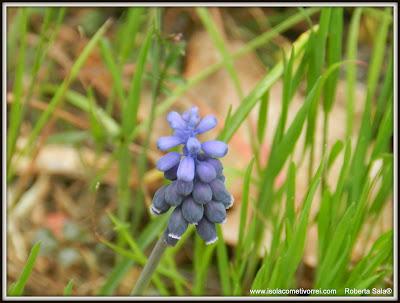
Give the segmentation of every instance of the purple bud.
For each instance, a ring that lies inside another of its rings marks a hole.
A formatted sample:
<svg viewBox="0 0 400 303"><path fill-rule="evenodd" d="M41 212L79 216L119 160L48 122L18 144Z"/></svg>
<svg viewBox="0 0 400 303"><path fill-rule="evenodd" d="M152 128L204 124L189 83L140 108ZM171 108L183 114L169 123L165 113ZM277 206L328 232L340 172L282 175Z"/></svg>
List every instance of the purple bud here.
<svg viewBox="0 0 400 303"><path fill-rule="evenodd" d="M200 119L198 112L198 108L197 107L193 107L187 111L183 113L182 117L188 124L192 128L196 126Z"/></svg>
<svg viewBox="0 0 400 303"><path fill-rule="evenodd" d="M226 209L228 209L233 205L234 199L233 195L228 195L230 196L226 196L221 200L215 201L221 203L224 205Z"/></svg>
<svg viewBox="0 0 400 303"><path fill-rule="evenodd" d="M166 171L172 168L179 163L180 159L180 154L176 152L170 152L165 155L158 160L157 165L156 165L158 170L162 171Z"/></svg>
<svg viewBox="0 0 400 303"><path fill-rule="evenodd" d="M218 238L216 232L215 224L211 222L205 217L203 217L196 226L196 228L201 238L205 241L207 245L210 244L215 243Z"/></svg>
<svg viewBox="0 0 400 303"><path fill-rule="evenodd" d="M172 206L177 206L182 203L183 197L178 193L177 189L177 186L176 181L175 181L168 185L165 191L165 199L168 204Z"/></svg>
<svg viewBox="0 0 400 303"><path fill-rule="evenodd" d="M202 143L202 148L203 150L208 156L213 157L217 157L217 158L225 156L228 150L227 144L221 141L213 140L214 141L209 141Z"/></svg>
<svg viewBox="0 0 400 303"><path fill-rule="evenodd" d="M230 194L226 189L224 184L221 180L217 179L216 179L209 183L213 194L213 199L219 201L230 199Z"/></svg>
<svg viewBox="0 0 400 303"><path fill-rule="evenodd" d="M212 115L208 115L204 117L197 126L196 128L196 132L197 134L201 134L208 131L209 130L213 129L217 124L217 119Z"/></svg>
<svg viewBox="0 0 400 303"><path fill-rule="evenodd" d="M172 112L170 112L167 116L167 120L171 128L176 129L182 129L186 127L186 123L182 118L180 114L174 111Z"/></svg>
<svg viewBox="0 0 400 303"><path fill-rule="evenodd" d="M190 137L187 141L186 146L187 149L190 155L191 153L192 155L196 154L200 151L201 147L201 143L194 137Z"/></svg>
<svg viewBox="0 0 400 303"><path fill-rule="evenodd" d="M200 221L203 216L204 210L203 205L194 202L194 200L190 197L188 197L188 198L184 200L181 207L183 216L188 223L193 223L191 224L197 223Z"/></svg>
<svg viewBox="0 0 400 303"><path fill-rule="evenodd" d="M207 163L211 164L214 168L217 174L217 176L220 176L222 174L223 170L223 166L220 160L213 158L207 158L206 161Z"/></svg>
<svg viewBox="0 0 400 303"><path fill-rule="evenodd" d="M157 146L159 150L164 151L165 151L178 145L183 143L181 138L180 138L176 136L167 136L163 137L160 137L157 142Z"/></svg>
<svg viewBox="0 0 400 303"><path fill-rule="evenodd" d="M212 192L211 187L207 184L200 181L195 181L192 194L194 201L201 204L205 204L210 201L211 201L212 197Z"/></svg>
<svg viewBox="0 0 400 303"><path fill-rule="evenodd" d="M182 212L181 207L176 207L172 213L169 219L168 226L168 236L172 238L179 239L180 239L182 235L186 230L188 226L187 222L184 218Z"/></svg>
<svg viewBox="0 0 400 303"><path fill-rule="evenodd" d="M198 161L196 167L196 173L200 180L206 183L208 183L215 179L217 175L215 170L213 166L210 164L204 161Z"/></svg>
<svg viewBox="0 0 400 303"><path fill-rule="evenodd" d="M177 179L177 172L179 165L179 163L170 169L164 172L164 177L169 180L173 181Z"/></svg>
<svg viewBox="0 0 400 303"><path fill-rule="evenodd" d="M226 211L225 207L222 203L214 202L216 201L211 201L205 205L205 209L204 211L205 215L210 222L217 223L223 223L226 219Z"/></svg>
<svg viewBox="0 0 400 303"><path fill-rule="evenodd" d="M152 202L151 210L153 214L157 215L162 214L168 211L170 207L170 206L165 200L165 193L167 186L162 186L164 187L159 188L154 195Z"/></svg>
<svg viewBox="0 0 400 303"><path fill-rule="evenodd" d="M193 180L194 179L195 167L194 161L192 157L188 156L184 157L183 158L180 162L177 173L177 178L180 180L188 182Z"/></svg>
<svg viewBox="0 0 400 303"><path fill-rule="evenodd" d="M177 244L178 240L178 239L173 238L168 235L169 233L169 231L167 227L164 233L164 239L166 243L170 246L175 246Z"/></svg>
<svg viewBox="0 0 400 303"><path fill-rule="evenodd" d="M176 181L177 187L177 192L181 195L185 196L190 195L193 189L193 182L191 181L187 182L179 180Z"/></svg>

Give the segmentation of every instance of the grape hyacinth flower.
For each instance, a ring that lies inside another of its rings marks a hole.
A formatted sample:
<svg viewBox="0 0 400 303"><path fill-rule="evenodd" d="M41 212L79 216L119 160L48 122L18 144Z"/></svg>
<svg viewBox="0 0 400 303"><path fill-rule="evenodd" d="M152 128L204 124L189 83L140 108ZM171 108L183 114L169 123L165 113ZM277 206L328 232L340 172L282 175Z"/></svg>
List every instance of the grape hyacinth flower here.
<svg viewBox="0 0 400 303"><path fill-rule="evenodd" d="M216 118L212 115L208 115L201 119L198 113L198 108L194 107L180 115L176 112L170 112L166 118L173 131L173 135L159 138L156 146L163 151L182 145L182 152L169 152L158 160L156 168L163 172L166 179L172 181L169 185L165 185L156 191L151 206L151 211L155 216L167 212L170 208L174 208L169 219L168 226L165 232L165 240L168 245L174 246L186 230L189 224L194 224L201 238L209 245L217 240L216 225L226 222L226 210L233 205L233 197L227 190L224 183L223 166L219 159L227 154L228 148L226 143L215 140L208 141L201 143L196 137L214 128L217 124Z"/></svg>

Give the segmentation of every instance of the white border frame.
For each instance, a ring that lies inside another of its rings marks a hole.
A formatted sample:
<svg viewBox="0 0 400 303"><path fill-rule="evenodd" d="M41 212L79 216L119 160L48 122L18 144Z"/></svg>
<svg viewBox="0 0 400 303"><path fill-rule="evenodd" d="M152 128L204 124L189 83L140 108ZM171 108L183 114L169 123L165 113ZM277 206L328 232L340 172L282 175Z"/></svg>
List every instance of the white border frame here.
<svg viewBox="0 0 400 303"><path fill-rule="evenodd" d="M3 148L2 159L3 163L2 168L3 177L2 184L3 199L2 208L2 250L3 254L2 263L2 300L9 301L24 301L28 300L39 301L57 300L62 301L80 300L95 301L106 301L112 299L118 301L146 301L159 300L168 301L172 299L179 301L186 301L190 300L197 301L204 300L227 301L239 301L243 300L254 301L321 301L331 300L338 301L396 301L398 297L398 208L398 190L397 186L398 166L398 118L397 114L398 106L398 89L397 85L398 75L398 2L297 2L266 2L262 3L234 2L229 3L225 2L162 2L158 3L134 2L71 2L67 3L61 2L48 3L44 2L3 2L2 7L3 30L2 35L3 39L2 50L3 67L2 74L3 98L2 115L3 119L2 144ZM299 6L310 7L329 7L333 6L352 7L393 7L394 75L394 152L394 177L393 220L394 238L393 245L394 249L393 290L393 297L374 297L368 296L347 297L341 296L313 297L261 296L257 297L249 296L181 296L158 297L104 296L83 296L65 297L59 296L11 297L6 294L7 280L6 268L7 264L6 231L7 208L6 175L6 135L7 131L6 102L7 87L6 60L6 51L7 15L6 11L8 7L25 7L23 6L40 7L53 7L57 6L74 7L130 7L134 6L153 7L265 7L295 7Z"/></svg>

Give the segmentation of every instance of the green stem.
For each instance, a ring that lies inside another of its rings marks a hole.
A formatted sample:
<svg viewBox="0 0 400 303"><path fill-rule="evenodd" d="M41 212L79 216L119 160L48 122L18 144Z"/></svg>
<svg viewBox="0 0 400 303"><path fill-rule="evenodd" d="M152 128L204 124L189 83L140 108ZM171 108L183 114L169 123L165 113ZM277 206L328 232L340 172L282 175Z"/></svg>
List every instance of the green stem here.
<svg viewBox="0 0 400 303"><path fill-rule="evenodd" d="M166 249L168 245L165 240L165 235L163 234L159 239L156 244L152 251L148 260L136 283L136 284L131 293L132 296L141 296L149 283L152 276L160 261L162 256Z"/></svg>

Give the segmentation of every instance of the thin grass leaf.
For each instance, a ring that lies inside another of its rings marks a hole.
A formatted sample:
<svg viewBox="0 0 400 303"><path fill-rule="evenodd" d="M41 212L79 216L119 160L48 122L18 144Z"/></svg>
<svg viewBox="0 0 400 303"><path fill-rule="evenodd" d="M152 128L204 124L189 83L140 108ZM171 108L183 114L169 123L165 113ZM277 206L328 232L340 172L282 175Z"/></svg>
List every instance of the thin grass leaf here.
<svg viewBox="0 0 400 303"><path fill-rule="evenodd" d="M70 279L68 283L64 289L64 293L63 291L64 296L72 296L73 286L73 279Z"/></svg>
<svg viewBox="0 0 400 303"><path fill-rule="evenodd" d="M346 137L349 138L353 131L354 109L357 75L357 65L355 63L347 65L346 73L346 97L347 95L346 104L346 112L347 116L346 121ZM358 55L357 53L358 47L358 38L360 25L360 21L363 8L356 8L354 12L350 23L347 44L346 56L348 60L356 60Z"/></svg>
<svg viewBox="0 0 400 303"><path fill-rule="evenodd" d="M371 204L369 211L372 215L377 216L381 213L385 205L385 202L387 202L390 195L393 195L393 157L388 159L383 159L383 164L381 182L381 186Z"/></svg>
<svg viewBox="0 0 400 303"><path fill-rule="evenodd" d="M65 95L66 101L72 105L90 114L91 106L95 107L93 109L94 114L98 117L99 121L104 127L108 134L110 136L114 138L120 133L120 127L114 119L109 115L100 107L95 104L91 104L90 100L85 96L77 92L72 90L68 90ZM45 90L53 91L53 87L49 87Z"/></svg>
<svg viewBox="0 0 400 303"><path fill-rule="evenodd" d="M19 134L20 126L22 121L23 115L23 76L25 68L26 37L27 33L28 21L29 15L26 9L21 9L21 13L17 19L16 27L18 28L18 36L20 36L19 43L19 47L17 59L17 63L14 82L13 91L13 101L11 105L10 113L8 133L7 142L7 167L10 167L10 161L14 154L17 138Z"/></svg>
<svg viewBox="0 0 400 303"><path fill-rule="evenodd" d="M352 170L354 173L352 177L352 183L353 181L351 196L352 201L358 200L363 182L363 177L366 173L367 166L365 164L365 160L369 142L371 138L372 128L371 114L372 108L372 101L375 95L380 73L381 66L383 61L386 42L390 22L390 18L384 18L381 23L376 36L370 65L368 70L367 83L367 96L364 105L364 109L357 143L352 161Z"/></svg>
<svg viewBox="0 0 400 303"><path fill-rule="evenodd" d="M88 98L90 102L89 115L90 129L92 137L97 145L97 146L101 148L105 142L106 136L105 129L101 122L96 114L95 107L96 109L94 93L92 88L88 88Z"/></svg>
<svg viewBox="0 0 400 303"><path fill-rule="evenodd" d="M345 284L350 287L354 287L362 281L373 275L373 274L384 261L386 259L389 257L392 251L392 247L393 231L388 231L379 237L375 242L370 250L357 264L352 270L350 275Z"/></svg>
<svg viewBox="0 0 400 303"><path fill-rule="evenodd" d="M295 221L295 211L296 179L296 166L294 162L292 162L289 167L287 180L286 181L286 206L285 215L288 220L291 229L294 225Z"/></svg>
<svg viewBox="0 0 400 303"><path fill-rule="evenodd" d="M153 34L153 29L149 28L146 35L145 39L139 52L138 58L136 62L136 66L135 71L131 84L126 102L123 104L122 121L122 131L126 139L128 136L136 126L137 122L137 114L139 106L140 100L140 95L142 83L143 76L145 71L145 67Z"/></svg>
<svg viewBox="0 0 400 303"><path fill-rule="evenodd" d="M283 256L282 265L279 271L279 279L276 284L270 284L270 288L274 285L285 287L289 287L291 280L293 277L303 254L308 223L310 210L315 193L321 180L322 173L325 166L325 160L323 159L315 175L312 180L307 194L302 206L302 210L300 214L298 224L295 228L293 235L293 241L289 243L289 245L286 251Z"/></svg>
<svg viewBox="0 0 400 303"><path fill-rule="evenodd" d="M264 93L265 94L261 97L260 104L260 108L258 113L257 126L257 135L258 141L260 145L263 144L266 131L267 127L267 121L269 105L269 90Z"/></svg>
<svg viewBox="0 0 400 303"><path fill-rule="evenodd" d="M322 199L320 207L317 218L318 238L318 256L319 262L321 261L326 252L326 249L329 242L329 238L328 236L330 229L332 213L332 205L331 207L332 200L332 196L327 188L322 193Z"/></svg>
<svg viewBox="0 0 400 303"><path fill-rule="evenodd" d="M132 53L134 49L137 35L140 29L141 23L144 16L145 9L142 7L133 7L128 9L126 16L125 22L121 28L120 32L118 33L119 41L119 59L122 65L124 64L128 58Z"/></svg>
<svg viewBox="0 0 400 303"><path fill-rule="evenodd" d="M333 145L330 153L328 158L327 169L330 169L333 164L342 150L344 146L344 145L343 141L339 140L337 140L334 145Z"/></svg>
<svg viewBox="0 0 400 303"><path fill-rule="evenodd" d="M112 76L113 80L113 89L115 89L120 100L121 104L125 103L125 94L124 89L122 83L121 70L118 66L114 56L112 50L110 43L108 39L103 37L100 41L100 47L101 53L105 63L107 66Z"/></svg>
<svg viewBox="0 0 400 303"><path fill-rule="evenodd" d="M386 151L390 148L389 143L391 140L393 133L393 101L392 96L388 102L389 103L386 109L386 112L383 118L380 126L378 132L374 148L371 155L371 161L373 161L382 153Z"/></svg>
<svg viewBox="0 0 400 303"><path fill-rule="evenodd" d="M40 252L41 244L40 242L36 242L38 243L34 244L23 269L20 276L13 286L11 291L9 291L9 295L12 296L20 296L23 294L24 288L32 272L35 263L38 256Z"/></svg>
<svg viewBox="0 0 400 303"><path fill-rule="evenodd" d="M217 257L219 276L221 284L222 294L226 296L230 295L232 293L231 289L231 285L229 261L226 244L225 243L222 232L221 226L219 224L216 226L218 239L217 244Z"/></svg>
<svg viewBox="0 0 400 303"><path fill-rule="evenodd" d="M318 268L315 286L320 287L328 286L327 282L325 278L329 273L335 264L340 253L351 225L352 218L355 212L355 206L353 203L347 210L343 217L337 226L329 244L326 250L326 254L323 258Z"/></svg>
<svg viewBox="0 0 400 303"><path fill-rule="evenodd" d="M240 218L238 230L238 241L236 249L236 259L237 265L241 258L243 247L244 239L244 235L246 230L248 209L250 190L250 185L251 175L255 159L253 158L247 167L243 181L242 200L240 214Z"/></svg>
<svg viewBox="0 0 400 303"><path fill-rule="evenodd" d="M383 116L388 103L391 99L391 95L393 94L393 64L394 59L393 58L393 54L389 54L389 59L388 66L385 73L382 88L379 95L376 106L376 111L374 117L374 122L373 127L374 135L377 130Z"/></svg>
<svg viewBox="0 0 400 303"><path fill-rule="evenodd" d="M308 72L307 87L307 91L310 91L314 84L322 73L326 58L326 46L329 27L331 15L331 8L323 8L320 15L319 28L315 33L311 35L310 39L310 43L308 49L310 57ZM310 157L310 165L313 162L315 125L317 117L317 110L318 106L316 102L310 109L310 114L307 121L306 146L311 146Z"/></svg>
<svg viewBox="0 0 400 303"><path fill-rule="evenodd" d="M283 62L284 66L283 75L282 98L282 103L281 112L278 124L273 139L272 146L277 146L281 140L284 132L287 118L289 105L292 94L291 95L292 87L291 89L292 83L292 73L294 57L294 51L292 47L289 60L287 63L285 53L283 56Z"/></svg>
<svg viewBox="0 0 400 303"><path fill-rule="evenodd" d="M195 276L194 283L192 291L192 295L203 295L204 293L205 287L207 283L207 274L213 254L216 245L210 245L206 246L201 238L196 234L195 235L194 261L194 268Z"/></svg>
<svg viewBox="0 0 400 303"><path fill-rule="evenodd" d="M327 66L330 66L336 63L341 61L342 53L343 22L343 8L338 7L336 8L332 8L331 14L329 22L330 22L328 33L327 42ZM336 92L336 88L339 76L339 70L332 73L325 83L323 108L325 112L330 112L333 106L335 98Z"/></svg>

